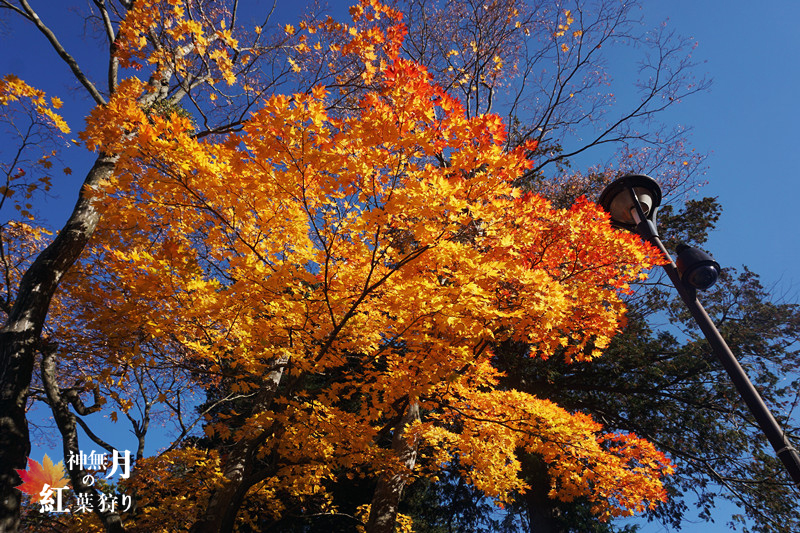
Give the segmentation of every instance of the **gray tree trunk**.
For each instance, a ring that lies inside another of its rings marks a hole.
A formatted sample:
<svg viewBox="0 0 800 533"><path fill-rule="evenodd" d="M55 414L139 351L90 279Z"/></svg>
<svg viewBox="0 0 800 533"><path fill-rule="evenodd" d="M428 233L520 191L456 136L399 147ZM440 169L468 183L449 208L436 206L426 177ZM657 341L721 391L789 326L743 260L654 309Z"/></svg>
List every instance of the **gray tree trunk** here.
<svg viewBox="0 0 800 533"><path fill-rule="evenodd" d="M14 469L24 469L31 449L25 409L27 396L31 380L37 346L50 303L65 272L74 264L97 226L100 216L85 191L94 188L102 181L111 177L116 163L116 157L101 154L86 177L78 200L69 219L50 245L38 255L21 280L13 306L6 322L0 331L0 533L15 533L19 530L21 493L15 487L22 482Z"/></svg>
<svg viewBox="0 0 800 533"><path fill-rule="evenodd" d="M408 479L408 471L385 473L380 477L372 499L368 521L365 529L367 533L393 533L403 489ZM400 460L403 466L410 470L415 466L417 455L417 443L408 439L405 434L406 429L415 421L420 419L419 408L417 402L411 402L395 428L392 443L392 448Z"/></svg>

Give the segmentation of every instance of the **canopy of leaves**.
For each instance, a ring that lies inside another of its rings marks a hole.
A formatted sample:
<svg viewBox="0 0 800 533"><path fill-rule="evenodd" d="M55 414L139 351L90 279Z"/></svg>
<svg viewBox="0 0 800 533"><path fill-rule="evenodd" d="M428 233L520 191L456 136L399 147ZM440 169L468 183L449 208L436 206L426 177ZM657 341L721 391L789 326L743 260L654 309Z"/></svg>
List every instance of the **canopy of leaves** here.
<svg viewBox="0 0 800 533"><path fill-rule="evenodd" d="M684 148L682 132L653 128L653 114L706 85L685 75L691 63L672 34L637 35L630 5L498 2L408 2L404 14L367 0L351 8L352 25L318 17L270 32L266 24L242 28L235 4L144 0L117 4L94 2L111 47L108 99L78 70L72 70L97 104L80 135L83 146L113 160L113 175L84 192L104 218L51 308L41 354L41 387L57 418L79 424L95 442L109 449L80 416L107 407L111 418L128 417L139 443L135 473L123 488L137 495L137 507L124 518L128 530L182 529L202 523L210 509L224 508L228 529L344 527L366 521L376 479L414 484L403 511L421 527L516 528L514 512L502 519L488 510L491 500L516 510L536 499L540 508L558 508L564 527L612 527L595 520L645 511L680 524L684 504L681 498L655 510L667 496L696 490L709 510L721 482L769 532L769 515L797 518L785 504L786 486L765 481L777 467L765 452L701 341L650 325L659 312L684 325L689 320L656 289L641 297L629 289L662 260L638 239L609 229L607 217L587 200L621 169L656 172L669 194L689 189L702 157ZM775 406L791 408L795 399L779 377L795 369L796 308L770 302L754 274L747 272L710 295L710 306L726 333ZM641 100L617 116L612 95L603 92L602 46L636 43L651 47L659 61L642 63ZM12 307L17 284L47 235L20 220L2 225L4 313ZM0 102L10 125L22 108L36 130L66 131L55 100L9 76L0 87ZM32 207L21 201L49 185L52 151L34 159L25 150L6 169L2 201L30 220ZM689 220L664 211L664 225L687 240L700 242L719 211L712 199L686 203ZM581 173L569 170L570 158L609 142L623 150L622 164ZM171 417L179 428L177 440L159 456L144 458L144 441L152 417ZM74 517L61 525L88 532L91 518ZM682 476L663 482L673 468L664 451L677 461ZM588 126L594 133L577 144L571 132ZM413 458L401 458L394 443L401 436ZM419 508L420 493L441 508ZM80 399L92 391L96 404L88 409ZM36 137L22 135L22 148L31 148ZM206 436L182 440L202 425ZM188 415L203 394L199 418ZM398 514L398 528L412 520Z"/></svg>
<svg viewBox="0 0 800 533"><path fill-rule="evenodd" d="M91 193L103 217L88 250L67 281L51 327L61 361L85 387L105 390L126 414L135 403L124 396L147 375L190 369L190 382L213 388L226 379L229 392L251 400L240 412L222 413L205 431L232 446L227 457L189 447L140 461L128 487L140 500L133 521L189 523L231 485L238 488L243 521L279 519L290 501L309 501L333 511L327 489L339 474L411 476L382 442L411 405L418 405L423 416L405 430L405 438L420 450L414 474L432 477L457 456L466 482L502 503L526 488L515 453L520 448L545 458L552 497L567 501L583 496L601 518L641 511L664 499L661 477L671 472L670 462L649 443L630 434L608 433L586 414L571 414L546 398L497 386L504 377L491 366L492 345L511 340L537 347L536 354L559 352L564 361L591 361L619 330L624 309L620 295L659 259L653 249L610 228L605 214L584 199L563 210L536 195L521 193L513 186L530 165L534 142L506 151L507 132L499 116L470 113L435 83L425 68L398 55L404 30L395 11L368 1L353 9L353 26L329 22L306 27L309 50L315 34L341 35L337 52L356 68L367 87L344 109L328 112L333 95L321 85L306 93L269 96L242 120L239 131L201 137L185 112L150 112L142 105L155 88L133 77L121 81L108 102L92 111L80 139L90 149L118 155L113 176ZM179 5L140 1L120 24L118 50L122 67L188 76L193 64L174 51L189 43L200 56L212 45L238 46L230 35L189 20ZM225 53L209 52L210 68L230 85L237 81ZM243 475L232 478L236 450L248 449ZM175 489L193 478L203 481L189 496ZM174 391L167 388L149 402L174 402ZM161 47L148 46L146 35L159 32Z"/></svg>

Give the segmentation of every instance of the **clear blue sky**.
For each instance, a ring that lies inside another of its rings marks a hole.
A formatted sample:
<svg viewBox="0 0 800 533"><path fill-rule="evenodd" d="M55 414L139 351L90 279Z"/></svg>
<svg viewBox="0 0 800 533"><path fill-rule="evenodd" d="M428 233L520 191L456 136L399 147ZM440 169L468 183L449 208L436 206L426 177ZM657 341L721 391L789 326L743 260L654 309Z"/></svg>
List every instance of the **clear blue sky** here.
<svg viewBox="0 0 800 533"><path fill-rule="evenodd" d="M762 276L763 285L772 288L773 294L797 301L800 295L800 238L797 231L797 203L800 199L800 150L799 146L800 104L797 93L800 82L800 36L795 25L800 18L800 2L789 0L755 3L742 0L724 1L671 0L665 2L645 1L645 15L650 21L667 20L668 26L698 42L694 58L707 61L701 66L714 81L710 92L690 97L667 113L673 122L693 127L691 142L699 151L709 152L707 184L700 192L703 196L718 196L724 213L705 247L723 267L745 265ZM716 524L688 523L683 531L727 532L728 506L721 505L715 515ZM659 533L667 531L662 525L645 524L642 533Z"/></svg>
<svg viewBox="0 0 800 533"><path fill-rule="evenodd" d="M798 128L800 121L800 102L797 97L800 74L800 37L796 26L800 16L800 2L785 0L757 4L741 0L729 1L671 0L667 2L644 2L653 19L669 18L668 24L698 42L695 57L707 59L704 68L714 80L710 92L689 98L670 112L676 122L693 126L693 143L699 150L710 152L708 184L701 192L705 195L719 196L724 212L708 244L709 250L722 265L747 265L762 276L766 286L774 283L796 297L800 288L800 239L796 230L798 201L800 197L800 156Z"/></svg>
<svg viewBox="0 0 800 533"><path fill-rule="evenodd" d="M644 14L651 21L667 20L668 26L698 42L694 58L707 61L701 66L714 81L710 92L690 97L667 113L673 122L693 127L692 143L699 151L709 152L707 184L700 192L703 196L718 196L724 212L706 247L723 267L746 265L761 276L765 287L774 287L773 294L797 301L800 297L800 238L797 231L797 203L800 199L800 133L800 101L797 96L800 79L800 33L796 30L800 16L800 2L789 0L755 3L742 0L685 0L645 1ZM720 506L713 525L698 522L686 524L683 531L726 532L727 506ZM656 524L645 524L642 533L660 533L668 530Z"/></svg>
<svg viewBox="0 0 800 533"><path fill-rule="evenodd" d="M708 60L702 67L714 81L709 93L696 95L670 110L665 121L693 127L692 143L700 151L709 152L707 184L700 194L719 197L724 210L716 230L706 247L723 266L747 266L761 275L766 287L776 283L775 293L787 295L792 300L800 299L800 241L797 235L795 207L800 199L800 149L797 145L800 120L800 100L797 95L800 78L800 33L796 28L800 15L800 2L793 0L772 1L758 4L743 0L672 0L666 1L642 0L644 16L652 23L667 20L670 27L698 42L695 58ZM12 72L53 94L63 95L68 88L54 81L65 79L66 68L55 56L40 36L34 36L35 48L28 50L17 47L19 42L29 43L30 30L15 20L0 30L0 75ZM76 173L56 184L57 201L46 209L55 226L60 226L67 214L89 161L69 161ZM65 114L76 132L89 103L72 102L65 97ZM80 37L80 18L61 13L53 24L57 30L68 28L71 39ZM267 9L272 1L250 0L251 7ZM708 532L729 530L721 524L717 526L697 526ZM645 533L658 533L665 529L651 525L644 528ZM48 0L44 15L59 4ZM57 447L44 447L53 454Z"/></svg>

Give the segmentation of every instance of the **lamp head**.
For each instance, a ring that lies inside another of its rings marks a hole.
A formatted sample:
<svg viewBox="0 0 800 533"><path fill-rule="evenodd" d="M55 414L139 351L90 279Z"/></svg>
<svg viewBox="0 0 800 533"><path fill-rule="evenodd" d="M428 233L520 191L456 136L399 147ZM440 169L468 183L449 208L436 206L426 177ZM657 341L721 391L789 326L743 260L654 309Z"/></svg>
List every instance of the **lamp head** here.
<svg viewBox="0 0 800 533"><path fill-rule="evenodd" d="M622 177L609 184L602 192L598 202L604 210L610 214L612 223L616 227L636 232L638 223L635 218L639 218L636 203L637 199L645 219L654 223L654 218L661 201L661 190L657 182L651 176L631 174Z"/></svg>
<svg viewBox="0 0 800 533"><path fill-rule="evenodd" d="M685 244L679 244L676 250L678 254L676 262L676 266L682 281L685 286L700 290L708 290L717 280L721 271L721 267L710 255L703 251Z"/></svg>

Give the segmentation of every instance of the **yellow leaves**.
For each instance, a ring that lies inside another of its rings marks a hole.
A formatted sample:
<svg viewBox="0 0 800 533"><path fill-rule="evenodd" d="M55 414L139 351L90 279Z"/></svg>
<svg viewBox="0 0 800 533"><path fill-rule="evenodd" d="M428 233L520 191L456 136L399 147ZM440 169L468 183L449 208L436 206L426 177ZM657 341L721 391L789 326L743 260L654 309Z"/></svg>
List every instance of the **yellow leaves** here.
<svg viewBox="0 0 800 533"><path fill-rule="evenodd" d="M571 10L564 10L563 15L564 17L563 22L558 23L556 31L553 34L554 40L564 36L574 22L575 21L573 16ZM578 40L583 34L583 29L579 29L572 31L572 38ZM567 43L561 43L559 46L560 50L565 53L569 51L570 47Z"/></svg>
<svg viewBox="0 0 800 533"><path fill-rule="evenodd" d="M21 99L26 99L32 104L36 112L45 118L57 129L63 133L69 133L70 129L62 117L53 111L53 109L59 109L62 104L61 100L56 97L52 97L48 106L44 92L33 88L26 83L15 76L11 75L6 75L0 81L0 105L6 106Z"/></svg>
<svg viewBox="0 0 800 533"><path fill-rule="evenodd" d="M560 37L564 35L574 21L574 19L572 16L571 10L564 10L564 22L557 25L557 30L554 35L556 37Z"/></svg>
<svg viewBox="0 0 800 533"><path fill-rule="evenodd" d="M146 0L136 3L132 9L128 11L119 28L116 53L123 67L141 68L141 63L137 61L145 58L143 50L147 43L146 35L149 30L156 25L160 12L154 0Z"/></svg>
<svg viewBox="0 0 800 533"><path fill-rule="evenodd" d="M232 59L240 46L223 19L212 20L206 13L193 12L194 8L177 2L161 3L154 0L142 0L129 9L120 24L118 37L115 43L115 54L122 66L139 70L148 67L153 69L152 75L160 77L165 69L172 74L194 76L199 56L206 62L213 54L210 84L222 79L231 86L236 78L233 72ZM148 36L159 35L157 45L148 41Z"/></svg>
<svg viewBox="0 0 800 533"><path fill-rule="evenodd" d="M237 39L233 38L231 30L224 29L224 21L221 21L221 25L223 30L215 32L215 36L219 37L224 44L230 49L237 50L239 46L239 43ZM248 56L242 55L242 62L248 62Z"/></svg>
<svg viewBox="0 0 800 533"><path fill-rule="evenodd" d="M213 61L217 67L219 73L229 86L234 84L236 78L232 71L233 65L228 50L220 48L214 50L207 55Z"/></svg>
<svg viewBox="0 0 800 533"><path fill-rule="evenodd" d="M0 290L9 294L13 294L29 264L44 247L47 243L47 239L52 233L44 228L13 220L10 220L0 227L2 231L4 252L8 262L4 275L0 280ZM0 187L0 193L8 197L14 191L4 186ZM23 211L22 216L27 215Z"/></svg>
<svg viewBox="0 0 800 533"><path fill-rule="evenodd" d="M401 513L397 513L396 522L394 526L394 531L398 533L413 533L413 521L412 517ZM365 504L358 507L355 514L356 518L359 520L360 524L356 526L356 530L361 533L365 532L364 524L366 525L370 514L371 504Z"/></svg>
<svg viewBox="0 0 800 533"><path fill-rule="evenodd" d="M139 460L130 478L121 482L121 490L129 494L135 492L137 499L136 527L146 531L182 530L195 521L197 509L205 507L211 492L219 487L223 477L220 467L221 463L218 452L188 447L172 450L153 457L149 457Z"/></svg>
<svg viewBox="0 0 800 533"><path fill-rule="evenodd" d="M421 449L429 450L435 463L449 462L450 454L457 455L469 482L502 502L510 490L524 491L526 487L515 475L519 468L515 450L522 448L541 457L547 465L552 481L551 497L569 501L582 496L595 504L595 511L603 517L633 514L644 509L643 500L651 507L666 497L659 477L672 472L669 461L650 444L631 435L620 436L599 434L600 426L585 415L568 413L551 402L516 391L477 392L469 382L469 374L455 386L449 385L458 400L433 417L433 421L420 424L415 428L416 435L423 440ZM460 430L456 433L444 429L434 421L444 421L457 420Z"/></svg>
<svg viewBox="0 0 800 533"><path fill-rule="evenodd" d="M327 97L328 93L327 89L324 86L318 85L312 88L312 96L316 99L322 101Z"/></svg>
<svg viewBox="0 0 800 533"><path fill-rule="evenodd" d="M504 63L503 62L502 58L499 56L495 55L493 58L494 67L493 65L494 70L499 71L502 69Z"/></svg>

